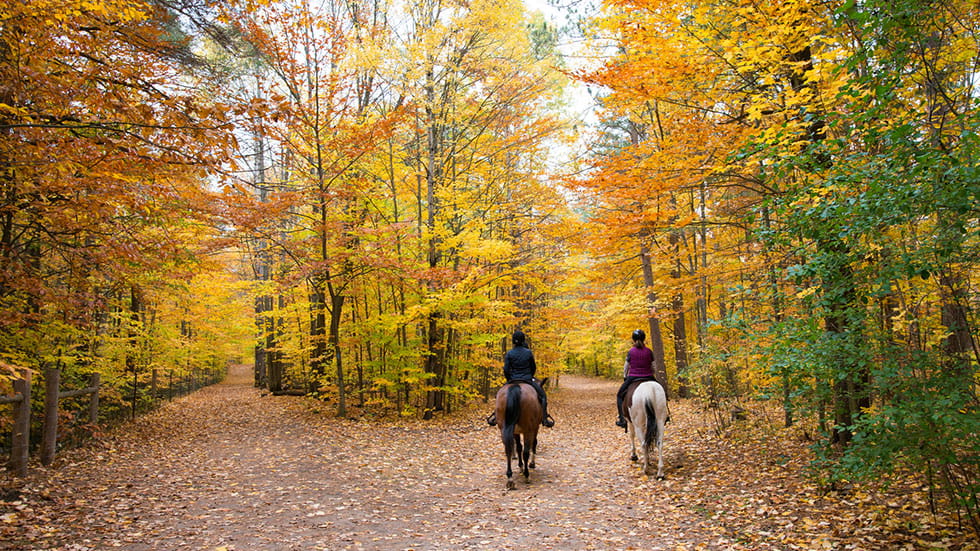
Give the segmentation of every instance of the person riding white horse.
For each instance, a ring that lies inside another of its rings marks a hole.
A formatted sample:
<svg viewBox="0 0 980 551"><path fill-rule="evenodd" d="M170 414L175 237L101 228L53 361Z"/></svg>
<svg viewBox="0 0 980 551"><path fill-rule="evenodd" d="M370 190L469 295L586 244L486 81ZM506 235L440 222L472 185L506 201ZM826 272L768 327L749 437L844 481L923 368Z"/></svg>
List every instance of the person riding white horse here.
<svg viewBox="0 0 980 551"><path fill-rule="evenodd" d="M653 369L654 357L653 352L644 345L645 335L644 330L638 329L632 332L633 346L628 350L624 370L624 381L617 393L617 420L615 424L620 427L626 429L627 422L623 415L622 404L630 385L636 382L649 381L656 381ZM666 385L658 381L664 389L666 392Z"/></svg>

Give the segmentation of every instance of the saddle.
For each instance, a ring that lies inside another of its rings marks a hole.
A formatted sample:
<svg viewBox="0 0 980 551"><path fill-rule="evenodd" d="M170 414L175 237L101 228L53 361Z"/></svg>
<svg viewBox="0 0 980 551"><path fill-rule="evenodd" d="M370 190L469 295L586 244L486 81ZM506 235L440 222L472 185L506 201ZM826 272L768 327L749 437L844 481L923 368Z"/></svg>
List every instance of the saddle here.
<svg viewBox="0 0 980 551"><path fill-rule="evenodd" d="M655 378L644 378L631 382L626 390L622 404L622 409L621 413L626 420L630 417L629 412L629 408L631 407L633 395L636 389L640 384L651 381L658 382ZM668 403L668 413L664 423L670 423L669 402Z"/></svg>
<svg viewBox="0 0 980 551"><path fill-rule="evenodd" d="M545 411L542 423L545 427L553 427L555 422L551 415L547 413L545 405L546 401L546 394L537 394L537 390L532 382L526 380L516 379L512 379L505 382L505 386L511 384L519 385L523 384L531 387L535 391L539 403ZM494 410L486 419L487 423L491 426L495 426L497 423L496 413ZM533 379L543 389L550 379L547 377L542 380Z"/></svg>

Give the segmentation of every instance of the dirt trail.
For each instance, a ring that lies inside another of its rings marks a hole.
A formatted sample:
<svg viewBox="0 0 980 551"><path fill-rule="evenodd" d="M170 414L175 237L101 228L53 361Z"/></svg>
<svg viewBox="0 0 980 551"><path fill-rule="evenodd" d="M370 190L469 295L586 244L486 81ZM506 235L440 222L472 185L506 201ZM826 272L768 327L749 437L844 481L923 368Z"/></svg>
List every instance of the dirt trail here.
<svg viewBox="0 0 980 551"><path fill-rule="evenodd" d="M266 396L250 386L246 368L238 368L226 381L176 401L114 433L104 446L68 453L53 468L36 475L47 505L14 512L30 518L18 533L3 533L2 549L234 549L549 549L674 548L673 544L703 542L710 536L697 530L665 530L664 515L669 514L674 528L697 524L673 505L672 482L645 481L626 459L626 436L611 425L616 384L566 375L551 393L552 411L559 425L542 431L537 467L527 485L519 481L517 491L505 491L504 463L498 429L487 426L479 413L441 422L372 423L342 420L311 413L302 399ZM679 453L669 452L670 476L677 474Z"/></svg>
<svg viewBox="0 0 980 551"><path fill-rule="evenodd" d="M762 414L725 439L712 437L690 405L674 402L666 436L666 482L645 478L628 459L628 439L612 424L616 383L566 375L548 395L557 426L541 432L537 466L528 485L519 480L516 491L505 491L505 464L498 430L482 420L489 407L427 422L353 421L331 417L329 407L307 399L264 395L251 386L247 368L238 367L225 382L171 402L82 449L62 453L51 470L35 466L25 484L0 475L0 523L0 549L101 550L105 549L247 551L281 550L640 549L925 549L934 544L945 549L977 549L963 533L942 525L931 526L914 494L884 503L872 494L826 495L802 479L806 447L793 433L754 429L767 424Z"/></svg>

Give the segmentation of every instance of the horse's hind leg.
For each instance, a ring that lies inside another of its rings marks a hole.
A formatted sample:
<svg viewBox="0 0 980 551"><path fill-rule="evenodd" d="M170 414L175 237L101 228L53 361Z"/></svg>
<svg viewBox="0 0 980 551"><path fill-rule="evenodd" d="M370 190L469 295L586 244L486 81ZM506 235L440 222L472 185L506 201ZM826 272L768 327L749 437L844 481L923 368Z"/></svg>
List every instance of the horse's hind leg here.
<svg viewBox="0 0 980 551"><path fill-rule="evenodd" d="M658 422L659 430L656 440L656 444L658 460L657 480L664 480L663 469L663 444L664 422L659 416L657 422Z"/></svg>
<svg viewBox="0 0 980 551"><path fill-rule="evenodd" d="M659 438L654 441L646 444L645 449L644 472L648 475L654 474L653 461L652 456L655 448L658 460L657 462L656 479L661 480L664 478L663 473L663 463L662 442Z"/></svg>
<svg viewBox="0 0 980 551"><path fill-rule="evenodd" d="M525 445L523 449L523 453L522 457L523 461L523 473L526 483L529 479L529 467L531 460L532 445L530 441L528 441L528 437L525 437Z"/></svg>
<svg viewBox="0 0 980 551"><path fill-rule="evenodd" d="M506 486L509 491L516 488L513 478L512 461L514 453L514 444L513 439L504 438L503 440L505 453L507 462L507 471L506 469L507 481Z"/></svg>
<svg viewBox="0 0 980 551"><path fill-rule="evenodd" d="M644 474L648 475L652 474L651 449L655 446L655 442L649 441L642 443L643 453L643 461L642 465Z"/></svg>
<svg viewBox="0 0 980 551"><path fill-rule="evenodd" d="M664 479L663 470L663 456L662 445L659 441L656 446L658 458L658 464L656 477L659 481Z"/></svg>
<svg viewBox="0 0 980 551"><path fill-rule="evenodd" d="M631 450L631 461L636 462L638 459L636 448L636 444L635 425L631 420L628 424L628 431L630 436Z"/></svg>
<svg viewBox="0 0 980 551"><path fill-rule="evenodd" d="M529 468L534 469L536 468L535 464L536 454L537 441L535 436L535 438L531 444L531 453L530 457Z"/></svg>
<svg viewBox="0 0 980 551"><path fill-rule="evenodd" d="M515 435L514 439L515 443L516 457L518 464L519 469L523 470L525 465L523 451L524 447L523 447L520 435Z"/></svg>
<svg viewBox="0 0 980 551"><path fill-rule="evenodd" d="M656 477L659 481L664 479L663 472L663 453L662 449L664 424L662 418L655 419L658 429L657 436L649 441L643 443L644 455L644 461L643 465L645 475L654 475L653 460L653 452L656 451L657 455L657 462Z"/></svg>

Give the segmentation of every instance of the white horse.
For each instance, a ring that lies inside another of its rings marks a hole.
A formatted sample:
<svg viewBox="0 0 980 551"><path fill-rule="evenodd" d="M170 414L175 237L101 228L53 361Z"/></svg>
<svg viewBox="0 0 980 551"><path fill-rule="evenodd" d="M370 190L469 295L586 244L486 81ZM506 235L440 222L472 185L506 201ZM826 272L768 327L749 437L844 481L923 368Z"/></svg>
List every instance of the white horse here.
<svg viewBox="0 0 980 551"><path fill-rule="evenodd" d="M663 443L664 427L668 414L666 394L662 386L657 381L646 381L634 386L628 391L624 406L628 405L629 431L632 449L632 461L637 461L636 439L640 440L643 453L643 462L641 466L646 475L653 474L651 452L655 445L657 451L658 461L656 476L658 480L663 480L663 454L662 447Z"/></svg>

